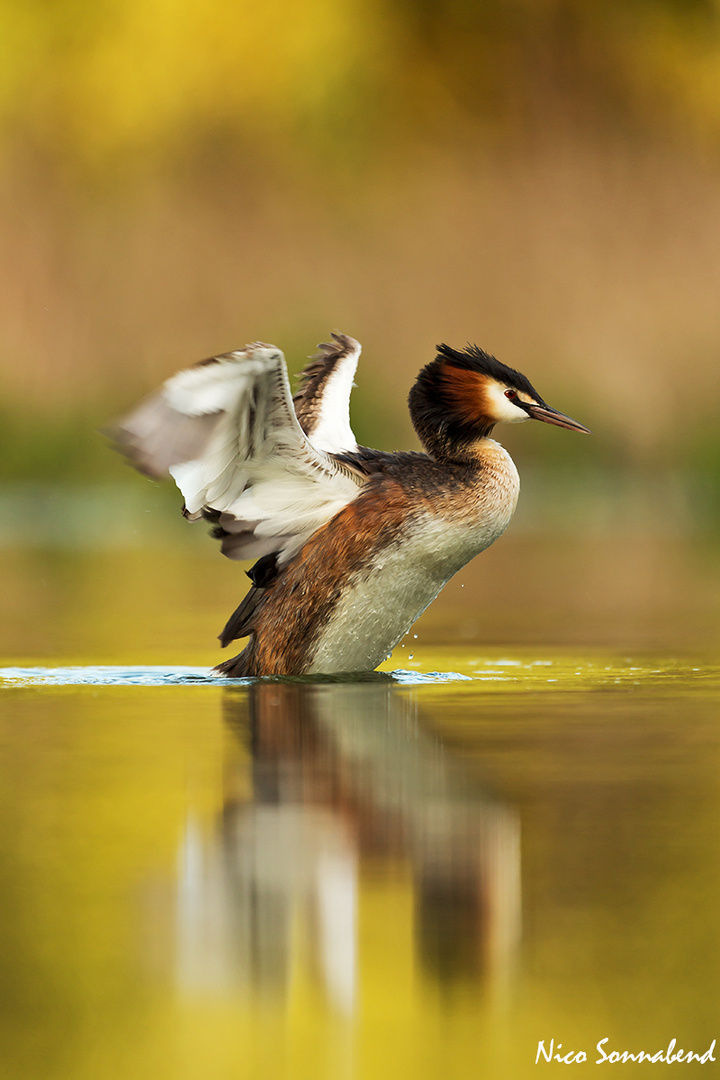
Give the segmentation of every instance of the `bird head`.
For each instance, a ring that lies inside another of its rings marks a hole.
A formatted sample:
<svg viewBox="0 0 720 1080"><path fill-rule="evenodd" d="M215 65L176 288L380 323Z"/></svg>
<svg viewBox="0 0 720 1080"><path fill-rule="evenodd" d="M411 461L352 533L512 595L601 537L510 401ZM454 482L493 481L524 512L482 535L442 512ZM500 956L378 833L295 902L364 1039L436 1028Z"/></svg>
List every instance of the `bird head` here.
<svg viewBox="0 0 720 1080"><path fill-rule="evenodd" d="M437 357L421 371L410 393L409 406L412 420L419 437L432 454L444 456L465 456L471 446L489 435L496 423L517 423L533 419L571 430L589 434L588 428L547 405L524 375L505 365L475 345L470 345L461 352L441 343L437 348Z"/></svg>

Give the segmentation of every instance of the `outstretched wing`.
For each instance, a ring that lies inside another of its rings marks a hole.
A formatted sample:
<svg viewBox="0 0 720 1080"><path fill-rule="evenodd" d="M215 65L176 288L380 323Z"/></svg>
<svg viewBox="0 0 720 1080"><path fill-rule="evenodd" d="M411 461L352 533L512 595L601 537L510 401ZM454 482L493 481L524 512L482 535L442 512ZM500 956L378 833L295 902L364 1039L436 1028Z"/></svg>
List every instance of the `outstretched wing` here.
<svg viewBox="0 0 720 1080"><path fill-rule="evenodd" d="M316 448L335 454L353 451L358 447L350 425L349 410L349 401L361 349L360 343L345 334L332 332L332 343L323 343L318 346L319 351L305 368L301 376L301 385L293 400L298 420L303 430Z"/></svg>
<svg viewBox="0 0 720 1080"><path fill-rule="evenodd" d="M163 386L107 432L127 458L146 474L156 478L171 474L185 499L185 515L191 520L206 518L216 523L224 554L233 559L256 559L275 552L282 567L314 532L357 496L364 478L313 445L300 426L292 402L283 353L273 346L255 342L244 349L209 359L168 379Z"/></svg>

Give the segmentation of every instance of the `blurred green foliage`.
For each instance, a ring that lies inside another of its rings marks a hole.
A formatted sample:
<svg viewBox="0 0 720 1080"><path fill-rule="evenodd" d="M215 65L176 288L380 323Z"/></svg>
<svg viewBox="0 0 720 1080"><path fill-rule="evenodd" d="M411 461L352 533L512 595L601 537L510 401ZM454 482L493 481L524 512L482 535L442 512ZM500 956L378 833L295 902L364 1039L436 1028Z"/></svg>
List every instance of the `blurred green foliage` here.
<svg viewBox="0 0 720 1080"><path fill-rule="evenodd" d="M21 412L5 408L0 413L0 482L33 480L42 478L50 483L72 477L82 480L99 478L108 473L108 466L102 451L102 441L93 429L92 420L87 414L75 412L45 415Z"/></svg>

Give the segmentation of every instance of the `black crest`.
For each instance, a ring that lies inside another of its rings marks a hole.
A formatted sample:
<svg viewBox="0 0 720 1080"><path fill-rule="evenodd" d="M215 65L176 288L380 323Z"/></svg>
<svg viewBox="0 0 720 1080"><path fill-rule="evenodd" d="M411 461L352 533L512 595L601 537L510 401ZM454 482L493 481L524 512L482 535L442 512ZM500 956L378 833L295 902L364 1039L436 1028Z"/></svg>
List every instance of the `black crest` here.
<svg viewBox="0 0 720 1080"><path fill-rule="evenodd" d="M469 344L465 350L459 351L452 348L446 344L442 343L437 346L437 360L446 362L463 369L475 371L488 376L515 389L531 396L540 404L544 404L540 396L526 377L521 373L502 363L475 344Z"/></svg>

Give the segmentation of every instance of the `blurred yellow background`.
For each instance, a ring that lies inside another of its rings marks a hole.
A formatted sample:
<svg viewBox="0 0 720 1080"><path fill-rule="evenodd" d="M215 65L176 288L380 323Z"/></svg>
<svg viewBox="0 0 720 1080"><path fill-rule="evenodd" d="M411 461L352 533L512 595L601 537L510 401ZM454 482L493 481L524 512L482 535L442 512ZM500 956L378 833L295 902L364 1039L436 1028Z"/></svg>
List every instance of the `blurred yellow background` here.
<svg viewBox="0 0 720 1080"><path fill-rule="evenodd" d="M713 538L720 504L720 446L716 418L720 387L720 7L715 0L310 0L306 3L157 0L84 3L1 0L0 7L1 282L5 301L0 331L0 540L7 546L93 546L153 536L142 507L146 490L103 445L95 430L179 367L259 338L283 347L293 373L334 327L360 338L364 349L352 411L359 441L387 449L416 446L405 408L406 391L438 341L477 343L527 374L548 401L594 428L592 440L527 426L498 434L516 456L525 488L514 530L557 532L568 550L558 549L557 587L578 533L601 545L607 573L589 556L578 575L631 605L644 600L626 587L639 566L648 598L670 571L644 552L623 565L630 537ZM702 593L719 568L713 553L688 591ZM180 500L168 491L162 513L176 513ZM171 543L195 543L177 528Z"/></svg>
<svg viewBox="0 0 720 1080"><path fill-rule="evenodd" d="M655 1050L675 1036L702 1052L716 1034L718 785L717 662L707 658L720 646L720 365L720 0L92 0L0 0L0 581L2 665L127 665L211 665L224 658L214 638L246 589L245 575L180 515L180 494L132 474L96 431L178 368L258 338L281 346L294 373L334 327L364 343L351 415L359 441L386 449L416 447L404 398L437 342L475 342L526 374L550 404L593 428L591 439L535 423L498 431L520 467L522 498L507 535L451 581L385 666L472 673L472 682L404 689L382 683L276 687L5 685L0 721L2 1050L10 1075L29 1080L129 1077L182 1078L521 1077L533 1069L538 1039ZM321 887L345 868L358 933L346 935L359 1003L351 1017L332 1006L321 956ZM469 959L458 975L437 973L444 954ZM505 934L505 954L493 969L482 949Z"/></svg>

